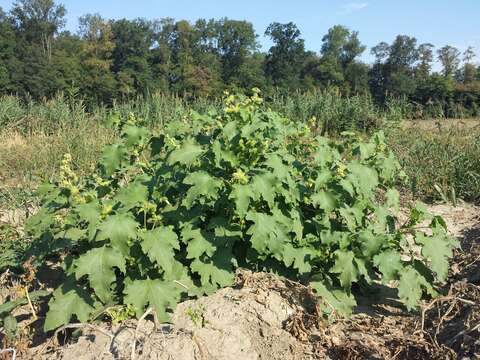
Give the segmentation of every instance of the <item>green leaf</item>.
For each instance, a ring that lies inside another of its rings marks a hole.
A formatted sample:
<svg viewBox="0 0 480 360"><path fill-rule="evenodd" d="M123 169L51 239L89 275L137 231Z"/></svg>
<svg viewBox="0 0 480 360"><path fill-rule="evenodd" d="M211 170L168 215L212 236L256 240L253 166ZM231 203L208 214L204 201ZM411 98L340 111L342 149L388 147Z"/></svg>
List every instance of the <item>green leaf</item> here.
<svg viewBox="0 0 480 360"><path fill-rule="evenodd" d="M254 136L255 133L260 132L268 127L267 123L258 118L252 118L250 123L242 126L241 131L241 136L245 139L247 139ZM246 116L250 115L245 113L240 115Z"/></svg>
<svg viewBox="0 0 480 360"><path fill-rule="evenodd" d="M381 177L387 182L391 182L394 178L395 175L400 168L400 165L393 154L394 153L390 153L386 159L385 157L379 168Z"/></svg>
<svg viewBox="0 0 480 360"><path fill-rule="evenodd" d="M193 272L197 272L200 276L203 285L213 284L214 285L216 284L220 287L224 287L229 286L233 284L234 276L232 271L219 268L210 262L205 263L197 259L191 263L191 268Z"/></svg>
<svg viewBox="0 0 480 360"><path fill-rule="evenodd" d="M359 232L358 237L358 241L362 250L362 254L368 258L370 258L378 253L381 247L384 242L384 236L375 234L368 230L364 230Z"/></svg>
<svg viewBox="0 0 480 360"><path fill-rule="evenodd" d="M149 137L149 130L144 127L137 126L133 125L126 125L123 129L123 135L125 139L125 144L127 147L131 147L135 145L139 145L146 144Z"/></svg>
<svg viewBox="0 0 480 360"><path fill-rule="evenodd" d="M318 137L316 138L318 145L318 149L314 156L314 160L322 167L326 167L339 157L338 151L334 150L329 144L329 139L322 137Z"/></svg>
<svg viewBox="0 0 480 360"><path fill-rule="evenodd" d="M252 181L251 188L252 192L254 195L256 200L262 198L267 202L271 209L274 208L275 191L277 184L277 180L273 174L267 173L262 173L255 176Z"/></svg>
<svg viewBox="0 0 480 360"><path fill-rule="evenodd" d="M265 162L265 164L273 170L273 175L279 179L284 180L288 179L290 177L289 170L290 172L290 167L284 164L281 158L276 154L269 154Z"/></svg>
<svg viewBox="0 0 480 360"><path fill-rule="evenodd" d="M189 208L193 205L193 203L200 198L215 199L219 190L222 186L223 182L213 177L204 171L198 171L188 175L184 180L183 183L189 185L193 185L188 190L185 198L182 204Z"/></svg>
<svg viewBox="0 0 480 360"><path fill-rule="evenodd" d="M242 219L246 214L248 210L250 204L250 200L254 198L249 185L233 184L231 192L229 198L234 200L236 207L237 213Z"/></svg>
<svg viewBox="0 0 480 360"><path fill-rule="evenodd" d="M379 269L382 275L382 282L386 283L392 280L396 279L396 274L404 270L403 268L400 255L397 251L393 250L387 250L379 254L374 257L374 262L375 266Z"/></svg>
<svg viewBox="0 0 480 360"><path fill-rule="evenodd" d="M140 237L142 238L141 247L143 252L148 256L150 260L156 262L163 271L168 274L171 272L175 262L175 250L180 250L180 245L176 234L170 227L160 227L153 230L141 233Z"/></svg>
<svg viewBox="0 0 480 360"><path fill-rule="evenodd" d="M93 249L80 256L75 262L76 267L75 272L76 279L79 280L83 276L88 275L90 286L98 297L103 303L108 303L112 298L111 284L115 282L116 278L114 266L124 273L126 272L125 263L125 257L117 250L104 246L104 247Z"/></svg>
<svg viewBox="0 0 480 360"><path fill-rule="evenodd" d="M311 196L313 205L314 205L323 210L328 214L331 213L336 206L337 202L335 197L331 192L323 190L321 190Z"/></svg>
<svg viewBox="0 0 480 360"><path fill-rule="evenodd" d="M75 227L74 227L66 229L63 234L63 238L70 241L72 243L76 243L86 235L86 230L77 228Z"/></svg>
<svg viewBox="0 0 480 360"><path fill-rule="evenodd" d="M447 225L445 221L441 216L437 215L436 215L432 217L432 220L430 226L434 234L439 234L446 235L446 234L448 230Z"/></svg>
<svg viewBox="0 0 480 360"><path fill-rule="evenodd" d="M184 165L190 165L194 163L194 162L206 151L191 138L185 141L181 147L172 151L168 158L168 163L173 166L176 162Z"/></svg>
<svg viewBox="0 0 480 360"><path fill-rule="evenodd" d="M363 165L356 161L351 161L347 166L349 173L346 178L355 186L357 190L357 194L364 196L370 196L378 184L378 175L374 168Z"/></svg>
<svg viewBox="0 0 480 360"><path fill-rule="evenodd" d="M129 210L135 207L140 206L145 203L148 199L148 187L140 183L134 182L129 184L125 187L120 189L117 194L114 198L114 200L120 203L125 210Z"/></svg>
<svg viewBox="0 0 480 360"><path fill-rule="evenodd" d="M113 129L117 129L119 126L121 122L121 115L117 112L113 112L115 113L109 113L105 119L104 121L104 125L108 128Z"/></svg>
<svg viewBox="0 0 480 360"><path fill-rule="evenodd" d="M326 184L332 179L332 172L328 170L324 170L319 172L316 179L315 180L315 190L317 191L323 189Z"/></svg>
<svg viewBox="0 0 480 360"><path fill-rule="evenodd" d="M210 237L207 238L203 235L207 233L201 231L200 229L193 229L190 227L186 227L181 231L182 240L187 246L187 259L193 259L198 258L205 253L211 257L215 251L216 247L213 245Z"/></svg>
<svg viewBox="0 0 480 360"><path fill-rule="evenodd" d="M232 285L234 280L234 274L232 270L232 251L228 248L220 248L211 259L204 261L197 259L192 262L191 267L192 271L200 274L202 285L207 285L209 284L216 285L223 287Z"/></svg>
<svg viewBox="0 0 480 360"><path fill-rule="evenodd" d="M350 315L356 305L356 301L352 294L347 294L344 290L334 289L330 289L321 282L317 281L313 281L309 284L315 291L318 297L322 299L326 306L323 306L323 311L327 313L332 313L333 310L345 316Z"/></svg>
<svg viewBox="0 0 480 360"><path fill-rule="evenodd" d="M164 274L164 281L168 283L172 282L175 287L179 293L188 293L189 296L193 296L198 297L204 295L204 291L200 287L195 284L189 274L189 268L188 268L177 261L174 261L171 268L169 272Z"/></svg>
<svg viewBox="0 0 480 360"><path fill-rule="evenodd" d="M289 267L293 265L294 268L298 270L301 274L305 273L309 273L311 270L311 265L307 262L311 253L309 249L305 247L301 248L294 248L290 243L284 244L283 255L283 260L286 266Z"/></svg>
<svg viewBox="0 0 480 360"><path fill-rule="evenodd" d="M3 326L3 332L6 336L9 341L14 341L17 335L18 329L18 325L17 321L15 317L11 315L7 315L4 319L0 319L0 324L4 325ZM4 352L3 350L2 353Z"/></svg>
<svg viewBox="0 0 480 360"><path fill-rule="evenodd" d="M334 266L329 270L333 273L339 274L339 279L342 287L346 289L350 289L352 282L358 281L358 270L354 263L355 254L351 251L347 251L337 250L335 252L336 258Z"/></svg>
<svg viewBox="0 0 480 360"><path fill-rule="evenodd" d="M119 214L110 216L99 226L100 232L98 238L100 240L110 240L112 247L120 251L124 256L128 254L129 250L128 240L137 238L137 222L130 216L126 214Z"/></svg>
<svg viewBox="0 0 480 360"><path fill-rule="evenodd" d="M419 201L417 201L414 206L411 210L410 212L409 221L408 225L412 227L419 223L430 216L428 212L427 206L423 203Z"/></svg>
<svg viewBox="0 0 480 360"><path fill-rule="evenodd" d="M397 211L399 209L400 203L400 196L399 192L395 189L393 188L389 188L391 189L388 189L385 196L386 196L386 201L387 207L391 208Z"/></svg>
<svg viewBox="0 0 480 360"><path fill-rule="evenodd" d="M77 213L80 218L81 222L85 221L88 225L88 234L90 239L93 239L97 231L97 224L101 216L101 207L97 200L92 202L78 205L72 209Z"/></svg>
<svg viewBox="0 0 480 360"><path fill-rule="evenodd" d="M346 179L343 179L339 181L339 184L349 195L353 197L355 195L355 191L352 182Z"/></svg>
<svg viewBox="0 0 480 360"><path fill-rule="evenodd" d="M233 140L233 138L239 134L239 125L237 121L231 121L226 124L225 125L223 128L222 134L224 138L226 138L229 142Z"/></svg>
<svg viewBox="0 0 480 360"><path fill-rule="evenodd" d="M116 170L120 169L122 165L128 156L128 152L124 146L120 144L114 144L112 145L105 146L100 163L102 165L106 175L111 176Z"/></svg>
<svg viewBox="0 0 480 360"><path fill-rule="evenodd" d="M368 262L364 259L356 257L354 261L358 270L359 275L363 277L368 284L372 284L372 279L371 275L373 275L373 272Z"/></svg>
<svg viewBox="0 0 480 360"><path fill-rule="evenodd" d="M38 212L27 219L25 226L27 232L34 235L38 237L50 229L55 222L54 214L46 208L41 208Z"/></svg>
<svg viewBox="0 0 480 360"><path fill-rule="evenodd" d="M353 150L357 153L360 154L360 158L361 160L365 160L371 157L375 152L376 144L372 143L360 143L357 148L357 149Z"/></svg>
<svg viewBox="0 0 480 360"><path fill-rule="evenodd" d="M239 225L231 224L228 218L219 216L212 218L208 225L208 230L214 230L214 243L218 246L223 247L228 246L239 240L243 239L243 233Z"/></svg>
<svg viewBox="0 0 480 360"><path fill-rule="evenodd" d="M222 163L225 162L229 164L233 167L237 167L239 163L239 161L234 152L230 150L225 150L222 146L221 142L218 140L214 142L212 146L212 150L215 156L215 163L217 167L222 167Z"/></svg>
<svg viewBox="0 0 480 360"><path fill-rule="evenodd" d="M390 211L386 207L380 206L375 206L373 214L373 222L371 226L374 232L378 234L391 234L395 233L395 220Z"/></svg>
<svg viewBox="0 0 480 360"><path fill-rule="evenodd" d="M166 322L170 320L167 310L175 308L177 303L180 299L180 292L173 282L166 282L159 280L146 279L144 280L135 280L125 285L125 294L124 303L133 305L135 308L137 318L140 318L146 310L146 306L150 306L155 310L157 317L160 322Z"/></svg>
<svg viewBox="0 0 480 360"><path fill-rule="evenodd" d="M452 248L445 236L428 236L423 233L417 232L415 235L415 241L422 245L422 255L430 261L431 268L437 275L439 281L445 281L448 275L449 261L453 254Z"/></svg>
<svg viewBox="0 0 480 360"><path fill-rule="evenodd" d="M355 207L348 207L346 204L345 207L339 208L339 212L342 218L344 219L347 226L348 230L352 232L356 232L357 226L361 222L363 214L362 214L361 210Z"/></svg>
<svg viewBox="0 0 480 360"><path fill-rule="evenodd" d="M101 211L101 207L98 201L92 201L92 202L84 204L80 204L75 207L73 211L77 212L80 217L81 220L86 222L90 224L96 224L98 221L100 217Z"/></svg>
<svg viewBox="0 0 480 360"><path fill-rule="evenodd" d="M302 223L302 217L299 210L293 208L290 212L290 217L292 221L291 225L291 229L294 234L296 235L296 239L300 241L303 237L304 227Z"/></svg>
<svg viewBox="0 0 480 360"><path fill-rule="evenodd" d="M416 308L423 294L422 285L425 280L416 270L409 266L401 272L399 284L398 289L398 295L401 301L404 303L408 310L412 310Z"/></svg>
<svg viewBox="0 0 480 360"><path fill-rule="evenodd" d="M19 306L25 305L28 304L28 300L26 296L21 298L14 301L12 301L6 302L0 305L0 318L9 313ZM50 295L51 292L46 290L38 290L29 293L29 297L31 302L35 302L41 298L45 297Z"/></svg>
<svg viewBox="0 0 480 360"><path fill-rule="evenodd" d="M250 240L253 248L261 254L269 252L273 255L281 258L281 254L283 250L283 244L288 240L284 230L277 224L273 216L261 213L253 212L248 212L246 218L246 219L255 223L247 230L247 234L251 236Z"/></svg>
<svg viewBox="0 0 480 360"><path fill-rule="evenodd" d="M88 297L83 290L75 286L70 283L66 283L56 290L55 291L52 298L49 302L49 310L46 316L44 327L44 331L49 331L69 323L74 315L81 322L87 322L91 313L94 311L94 307L88 303Z"/></svg>

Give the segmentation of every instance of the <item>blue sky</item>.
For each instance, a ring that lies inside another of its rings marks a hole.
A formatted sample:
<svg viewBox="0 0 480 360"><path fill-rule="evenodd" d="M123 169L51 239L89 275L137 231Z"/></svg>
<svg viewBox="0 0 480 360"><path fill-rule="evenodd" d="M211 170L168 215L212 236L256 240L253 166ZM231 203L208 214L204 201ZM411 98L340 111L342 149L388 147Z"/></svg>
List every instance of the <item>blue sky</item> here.
<svg viewBox="0 0 480 360"><path fill-rule="evenodd" d="M283 22L293 21L298 25L306 42L308 50L318 51L321 46L321 38L332 25L341 24L360 32L360 40L370 48L381 41L391 42L397 34L413 35L421 42L430 42L439 47L449 44L464 50L467 46L473 45L480 58L480 0L356 0L352 1L316 0L178 0L171 1L159 0L62 0L68 11L68 20L67 29L76 31L79 17L87 13L98 13L107 18L131 18L142 17L151 19L155 18L170 17L177 19L195 20L199 18L213 18L228 17L234 19L246 19L253 23L264 49L268 51L269 41L262 36L268 24L274 21ZM0 5L5 11L11 7L13 0L0 0ZM368 50L362 58L366 61L372 61Z"/></svg>

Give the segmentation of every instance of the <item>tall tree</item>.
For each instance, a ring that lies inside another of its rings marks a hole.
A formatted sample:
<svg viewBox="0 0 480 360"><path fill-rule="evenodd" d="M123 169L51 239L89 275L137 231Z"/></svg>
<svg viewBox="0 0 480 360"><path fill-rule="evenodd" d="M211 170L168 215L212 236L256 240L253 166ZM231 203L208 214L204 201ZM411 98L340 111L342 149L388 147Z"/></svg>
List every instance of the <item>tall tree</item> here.
<svg viewBox="0 0 480 360"><path fill-rule="evenodd" d="M420 56L417 47L417 39L404 35L398 35L390 46L383 42L372 48L372 54L376 56L376 61L370 72L370 83L371 91L377 99L383 101L387 95L404 96L410 96L415 93L417 84L415 77L415 64Z"/></svg>
<svg viewBox="0 0 480 360"><path fill-rule="evenodd" d="M152 74L150 64L150 50L153 46L154 42L154 34L152 24L148 21L141 19L131 20L122 19L120 20L111 22L114 46L112 53L112 70L116 75L120 92L123 97L139 93L145 94L152 86Z"/></svg>
<svg viewBox="0 0 480 360"><path fill-rule="evenodd" d="M213 94L220 88L220 63L217 57L211 53L202 51L204 45L202 41L201 32L197 30L196 26L189 23L188 21L183 20L175 23L170 39L170 43L172 58L171 84L173 91L190 96L208 96Z"/></svg>
<svg viewBox="0 0 480 360"><path fill-rule="evenodd" d="M16 42L14 30L9 20L0 6L0 93L7 93L15 90L12 83L12 79L11 75L15 68L15 64L16 60L15 51Z"/></svg>
<svg viewBox="0 0 480 360"><path fill-rule="evenodd" d="M62 5L58 5L52 0L19 0L14 3L9 16L15 30L15 52L18 63L11 76L17 92L25 96L31 96L37 98L53 96L58 90L56 86L55 70L52 64L52 60L54 49L55 37L65 23L65 9Z"/></svg>
<svg viewBox="0 0 480 360"><path fill-rule="evenodd" d="M474 63L474 60L476 56L474 49L471 45L464 51L463 56L463 60L464 64L463 69L462 79L465 84L473 83L476 79L477 71L476 67Z"/></svg>
<svg viewBox="0 0 480 360"><path fill-rule="evenodd" d="M224 18L217 22L218 46L218 50L222 63L222 77L225 84L241 84L241 74L245 71L245 67L247 63L247 59L258 49L257 36L252 24L246 21L240 21Z"/></svg>
<svg viewBox="0 0 480 360"><path fill-rule="evenodd" d="M416 38L404 35L398 35L390 47L390 53L387 62L388 79L387 90L394 95L405 96L410 96L414 94L416 90L417 83L414 76L415 72L414 64L418 61L418 55L417 42Z"/></svg>
<svg viewBox="0 0 480 360"><path fill-rule="evenodd" d="M460 63L460 51L456 48L450 45L446 45L437 51L438 59L442 65L443 68L442 72L445 77L453 77Z"/></svg>
<svg viewBox="0 0 480 360"><path fill-rule="evenodd" d="M256 52L250 56L246 57L246 58L242 66L239 68L235 78L235 87L242 89L250 90L255 87L261 89L266 89L267 85L264 71L265 55L264 53Z"/></svg>
<svg viewBox="0 0 480 360"><path fill-rule="evenodd" d="M80 18L80 28L79 33L83 40L81 53L83 77L82 78L82 91L88 98L97 103L111 103L115 96L116 84L115 79L111 71L112 63L113 65L112 54L115 46L114 44L111 23L107 21L97 14L89 14Z"/></svg>
<svg viewBox="0 0 480 360"><path fill-rule="evenodd" d="M306 56L304 41L301 37L301 32L293 22L283 24L275 22L269 25L265 33L266 36L270 37L274 44L270 49L267 55L265 65L265 72L268 79L273 85L287 89L294 89L300 87L300 77Z"/></svg>
<svg viewBox="0 0 480 360"><path fill-rule="evenodd" d="M384 42L381 42L375 46L371 49L371 54L374 55L376 64L377 63L384 63L388 57L390 53L390 47L388 43Z"/></svg>
<svg viewBox="0 0 480 360"><path fill-rule="evenodd" d="M64 6L55 4L54 0L17 0L13 5L11 15L15 23L17 28L24 36L27 42L32 43L40 43L45 54L50 60L52 55L52 46L54 37L65 24L65 19L66 11Z"/></svg>
<svg viewBox="0 0 480 360"><path fill-rule="evenodd" d="M193 85L192 89L198 89L205 96L214 95L219 92L224 84L222 77L223 68L218 48L218 22L212 19L207 21L204 19L200 19L192 26L195 33L195 40L192 45L194 61L194 65L191 69L190 78L190 83Z"/></svg>
<svg viewBox="0 0 480 360"><path fill-rule="evenodd" d="M366 47L362 45L358 37L358 32L352 31L345 27L340 25L336 25L329 29L327 34L322 39L323 44L321 51L322 56L327 57L332 57L336 59L345 67L352 62L365 51Z"/></svg>
<svg viewBox="0 0 480 360"><path fill-rule="evenodd" d="M434 52L433 54L434 45L428 43L424 43L418 46L418 58L419 62L416 69L417 76L421 79L427 79L430 74L432 68L432 64L434 59Z"/></svg>
<svg viewBox="0 0 480 360"><path fill-rule="evenodd" d="M171 18L165 18L161 19L155 20L152 23L152 27L154 34L154 45L151 50L151 59L150 59L153 82L153 88L165 92L170 90L170 85L172 81L174 61L173 60L173 52L172 47L175 24L175 20Z"/></svg>
<svg viewBox="0 0 480 360"><path fill-rule="evenodd" d="M362 45L358 37L358 32L352 32L344 26L336 25L330 29L326 35L322 38L323 44L321 50L321 59L319 67L322 82L327 84L336 85L342 88L347 92L352 88L359 88L363 82L365 74L361 75L357 72L364 72L365 68L356 62L357 57L365 51L366 47Z"/></svg>
<svg viewBox="0 0 480 360"><path fill-rule="evenodd" d="M74 35L67 31L61 33L56 37L52 60L50 63L51 69L53 73L54 91L66 92L72 95L83 97L81 96L85 95L80 93L80 86L82 82L82 76L81 59L79 55L82 51L82 41L78 35Z"/></svg>
<svg viewBox="0 0 480 360"><path fill-rule="evenodd" d="M404 35L398 35L392 44L389 49L389 56L387 62L389 65L393 67L394 71L406 71L408 72L412 70L414 64L418 59L417 40L416 38Z"/></svg>

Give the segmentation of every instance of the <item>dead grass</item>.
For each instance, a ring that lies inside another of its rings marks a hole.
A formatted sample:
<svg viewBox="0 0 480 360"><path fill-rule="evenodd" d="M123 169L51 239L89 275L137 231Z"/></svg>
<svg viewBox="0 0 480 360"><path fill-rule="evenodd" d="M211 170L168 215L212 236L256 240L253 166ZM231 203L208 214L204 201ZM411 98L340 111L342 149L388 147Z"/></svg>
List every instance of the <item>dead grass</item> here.
<svg viewBox="0 0 480 360"><path fill-rule="evenodd" d="M429 201L443 200L454 201L458 198L474 202L480 201L480 120L442 120L437 123L428 121L407 122L402 128L394 129L388 132L388 142L410 179L409 187L414 197Z"/></svg>
<svg viewBox="0 0 480 360"><path fill-rule="evenodd" d="M448 129L454 128L455 129L469 129L473 128L480 129L480 118L471 118L469 119L440 119L418 120L406 120L402 122L402 128L407 129L431 130Z"/></svg>
<svg viewBox="0 0 480 360"><path fill-rule="evenodd" d="M95 164L102 147L107 143L112 142L115 134L110 130L103 127L94 122L90 122L81 126L72 127L50 134L39 132L24 135L15 130L0 130L0 180L3 186L13 187L34 185L44 180L49 179L56 174L63 155L69 152L72 156L74 165L80 173L85 173Z"/></svg>

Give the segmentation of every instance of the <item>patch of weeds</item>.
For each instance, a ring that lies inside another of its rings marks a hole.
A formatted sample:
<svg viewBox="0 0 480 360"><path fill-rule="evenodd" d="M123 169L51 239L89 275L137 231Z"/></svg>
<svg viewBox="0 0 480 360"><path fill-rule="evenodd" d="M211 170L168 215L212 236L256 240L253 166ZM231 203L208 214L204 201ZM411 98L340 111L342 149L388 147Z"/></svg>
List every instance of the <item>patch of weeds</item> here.
<svg viewBox="0 0 480 360"><path fill-rule="evenodd" d="M24 238L15 227L8 224L4 224L0 223L0 273L8 269L21 269L27 247L27 243Z"/></svg>
<svg viewBox="0 0 480 360"><path fill-rule="evenodd" d="M110 308L106 310L106 313L109 318L114 326L124 321L135 317L135 310L133 306L131 305L128 305L124 306L119 306Z"/></svg>
<svg viewBox="0 0 480 360"><path fill-rule="evenodd" d="M204 305L200 305L196 308L188 307L185 312L185 313L190 319L194 324L194 325L198 327L202 327L205 325L204 312L205 310L203 306Z"/></svg>
<svg viewBox="0 0 480 360"><path fill-rule="evenodd" d="M451 128L436 130L423 130L416 128L407 129L398 129L388 134L388 142L410 179L410 189L414 197L423 199L425 201L442 201L455 204L460 199L471 202L480 202L480 128Z"/></svg>

